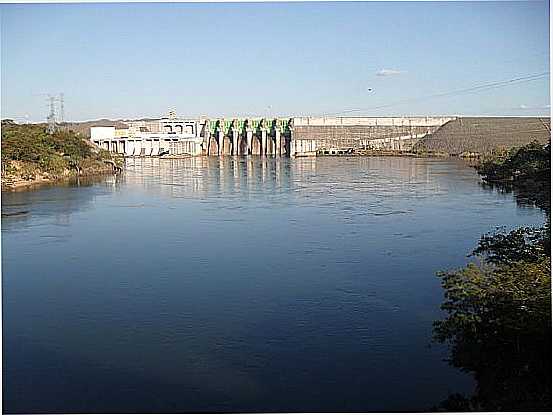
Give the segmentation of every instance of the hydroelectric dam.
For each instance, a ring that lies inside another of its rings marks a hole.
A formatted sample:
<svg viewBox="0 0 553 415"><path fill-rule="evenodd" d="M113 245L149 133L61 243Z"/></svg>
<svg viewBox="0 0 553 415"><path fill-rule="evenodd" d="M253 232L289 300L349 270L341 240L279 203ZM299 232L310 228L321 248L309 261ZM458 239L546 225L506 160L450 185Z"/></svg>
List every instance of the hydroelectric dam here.
<svg viewBox="0 0 553 415"><path fill-rule="evenodd" d="M90 125L90 140L99 147L131 157L255 155L300 157L321 154L336 154L375 150L408 151L419 148L452 155L488 152L498 148L508 148L524 145L532 141L546 143L551 135L551 119L547 117L351 117L201 118L196 119L177 117L174 111L167 116L159 118L116 122L112 125Z"/></svg>
<svg viewBox="0 0 553 415"><path fill-rule="evenodd" d="M285 156L308 156L320 153L331 154L346 150L353 151L363 149L409 150L418 140L437 131L440 127L457 118L453 117L302 117L280 118L223 118L211 119L205 118L193 119L177 117L173 111L167 116L156 119L125 121L126 128L117 128L113 126L91 126L90 131L91 141L99 147L131 157L151 157L168 155L213 156L240 155Z"/></svg>

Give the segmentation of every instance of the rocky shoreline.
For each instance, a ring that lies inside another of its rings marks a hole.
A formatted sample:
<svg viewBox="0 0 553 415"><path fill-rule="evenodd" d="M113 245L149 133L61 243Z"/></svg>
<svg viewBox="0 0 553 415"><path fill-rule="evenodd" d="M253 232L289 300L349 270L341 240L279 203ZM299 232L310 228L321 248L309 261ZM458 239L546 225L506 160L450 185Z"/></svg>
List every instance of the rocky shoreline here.
<svg viewBox="0 0 553 415"><path fill-rule="evenodd" d="M111 164L105 164L102 166L96 166L92 168L82 169L78 172L75 170L65 170L60 174L53 174L41 171L37 171L30 175L12 174L3 174L1 178L1 190L4 191L30 190L30 189L44 185L62 183L78 178L87 178L117 173L118 172Z"/></svg>

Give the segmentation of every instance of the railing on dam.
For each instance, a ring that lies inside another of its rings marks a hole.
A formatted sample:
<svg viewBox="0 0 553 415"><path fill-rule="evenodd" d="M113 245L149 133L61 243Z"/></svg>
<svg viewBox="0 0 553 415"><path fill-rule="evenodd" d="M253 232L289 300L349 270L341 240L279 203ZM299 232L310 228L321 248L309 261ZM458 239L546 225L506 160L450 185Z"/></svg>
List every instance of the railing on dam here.
<svg viewBox="0 0 553 415"><path fill-rule="evenodd" d="M293 117L293 124L295 126L355 126L413 126L436 127L443 125L448 122L457 119L454 117Z"/></svg>

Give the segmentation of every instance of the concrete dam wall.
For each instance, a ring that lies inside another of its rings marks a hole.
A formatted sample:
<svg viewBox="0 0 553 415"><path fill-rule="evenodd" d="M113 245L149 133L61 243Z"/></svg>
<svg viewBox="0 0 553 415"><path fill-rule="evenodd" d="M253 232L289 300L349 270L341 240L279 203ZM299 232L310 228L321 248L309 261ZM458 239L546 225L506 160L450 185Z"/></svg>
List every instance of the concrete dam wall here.
<svg viewBox="0 0 553 415"><path fill-rule="evenodd" d="M456 118L450 117L293 117L295 118L259 119L201 120L199 124L203 141L202 147L204 155L283 155L296 156L313 155L326 150L349 149L353 150L366 149L380 149L403 150L409 149L421 138L434 132L441 126Z"/></svg>
<svg viewBox="0 0 553 415"><path fill-rule="evenodd" d="M455 119L454 117L297 117L292 120L291 154L299 156L304 155L312 155L324 150L350 148L354 150L369 149L409 150L420 139L435 132L443 125Z"/></svg>
<svg viewBox="0 0 553 415"><path fill-rule="evenodd" d="M468 152L485 153L497 148L505 148L522 145L534 140L545 142L550 138L550 119L534 117L295 117L287 118L180 119L176 118L164 118L157 120L127 122L128 128L118 129L114 126L91 126L91 141L100 147L130 156L149 157L165 155L200 155L211 156L244 155L279 156L307 156L321 154L349 154L360 150L427 151L454 155Z"/></svg>

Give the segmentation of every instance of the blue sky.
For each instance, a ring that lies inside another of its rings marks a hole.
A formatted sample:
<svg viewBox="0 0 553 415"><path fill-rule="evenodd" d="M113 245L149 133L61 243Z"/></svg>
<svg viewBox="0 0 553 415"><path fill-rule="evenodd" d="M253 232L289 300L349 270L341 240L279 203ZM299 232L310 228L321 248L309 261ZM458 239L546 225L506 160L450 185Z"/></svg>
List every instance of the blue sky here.
<svg viewBox="0 0 553 415"><path fill-rule="evenodd" d="M185 116L306 115L546 115L550 113L549 77L469 94L454 94L444 97L421 99L432 95L549 71L549 4L545 1L524 2L439 2L215 3L1 4L1 117L42 121L47 113L45 93L64 93L66 120L158 116L172 109Z"/></svg>

